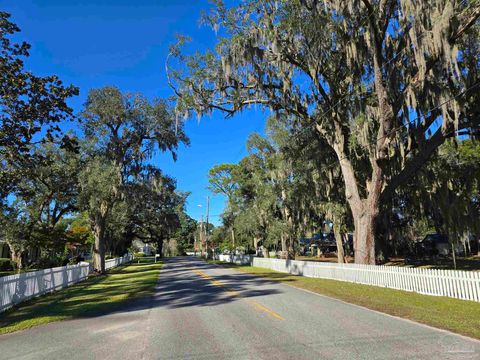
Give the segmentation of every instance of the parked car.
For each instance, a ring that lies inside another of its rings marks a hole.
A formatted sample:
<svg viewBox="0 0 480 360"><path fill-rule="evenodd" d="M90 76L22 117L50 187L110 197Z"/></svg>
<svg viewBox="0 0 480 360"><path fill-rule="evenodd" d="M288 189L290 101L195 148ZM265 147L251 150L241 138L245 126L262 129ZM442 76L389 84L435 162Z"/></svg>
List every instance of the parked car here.
<svg viewBox="0 0 480 360"><path fill-rule="evenodd" d="M452 250L451 244L449 240L447 235L434 233L432 234L428 234L421 240L415 242L410 252L405 259L405 263L411 263L417 260L422 260L435 258L440 257L445 257L450 255Z"/></svg>
<svg viewBox="0 0 480 360"><path fill-rule="evenodd" d="M323 253L330 252L337 252L337 247L335 237L333 232L328 233L319 233L313 234L313 236L309 238L304 237L299 239L299 246L301 255L310 255L312 248L314 249L319 248ZM346 240L343 245L344 250L345 254L353 256L353 234L347 234ZM315 249L313 253L316 253Z"/></svg>
<svg viewBox="0 0 480 360"><path fill-rule="evenodd" d="M422 241L423 246L426 251L433 255L444 256L448 256L451 252L451 245L447 236L440 234L427 234Z"/></svg>
<svg viewBox="0 0 480 360"><path fill-rule="evenodd" d="M323 233L321 239L317 241L316 242L317 245L323 253L328 252L336 252L337 248L334 233L332 232L330 233Z"/></svg>

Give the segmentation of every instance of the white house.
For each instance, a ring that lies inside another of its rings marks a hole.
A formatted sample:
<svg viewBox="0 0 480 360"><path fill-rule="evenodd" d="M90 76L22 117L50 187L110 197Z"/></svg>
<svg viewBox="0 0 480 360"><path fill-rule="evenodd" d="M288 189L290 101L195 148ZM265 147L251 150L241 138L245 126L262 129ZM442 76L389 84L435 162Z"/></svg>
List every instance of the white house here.
<svg viewBox="0 0 480 360"><path fill-rule="evenodd" d="M143 253L147 256L148 256L152 255L155 250L155 249L151 244L145 243L142 241L138 239L137 239L133 241L133 246L139 249L139 252Z"/></svg>

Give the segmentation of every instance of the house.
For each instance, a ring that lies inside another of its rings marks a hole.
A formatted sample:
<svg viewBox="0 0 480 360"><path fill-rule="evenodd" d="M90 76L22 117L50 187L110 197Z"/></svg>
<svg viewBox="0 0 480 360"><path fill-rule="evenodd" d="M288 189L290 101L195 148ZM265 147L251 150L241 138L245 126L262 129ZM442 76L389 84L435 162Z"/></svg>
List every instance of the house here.
<svg viewBox="0 0 480 360"><path fill-rule="evenodd" d="M155 251L155 249L151 244L145 243L142 241L138 239L137 239L133 241L132 245L139 250L137 251L144 254L147 256L151 256Z"/></svg>

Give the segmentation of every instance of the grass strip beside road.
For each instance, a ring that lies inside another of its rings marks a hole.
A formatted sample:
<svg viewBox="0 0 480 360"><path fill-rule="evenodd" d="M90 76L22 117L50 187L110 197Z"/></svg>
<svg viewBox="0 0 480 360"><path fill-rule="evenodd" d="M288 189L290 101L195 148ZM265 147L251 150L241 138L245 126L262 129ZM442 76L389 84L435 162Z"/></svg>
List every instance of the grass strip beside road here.
<svg viewBox="0 0 480 360"><path fill-rule="evenodd" d="M128 301L149 295L153 293L161 268L161 263L146 262L141 262L124 265L111 270L104 276L93 276L83 282L71 286L67 288L22 303L0 314L0 334L8 333L55 321L84 317L97 316L117 310Z"/></svg>
<svg viewBox="0 0 480 360"><path fill-rule="evenodd" d="M307 290L388 314L408 319L431 326L475 338L480 339L480 303L444 297L429 296L416 293L333 280L313 278L292 275L258 267L242 266L209 261L224 266L243 272L266 278L283 282L289 285Z"/></svg>

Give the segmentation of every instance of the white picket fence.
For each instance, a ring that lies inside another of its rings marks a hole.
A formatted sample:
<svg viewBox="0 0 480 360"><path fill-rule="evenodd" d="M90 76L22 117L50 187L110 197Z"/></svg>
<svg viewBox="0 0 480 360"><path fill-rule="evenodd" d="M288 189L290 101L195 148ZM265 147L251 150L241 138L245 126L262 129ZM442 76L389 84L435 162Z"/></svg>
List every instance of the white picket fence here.
<svg viewBox="0 0 480 360"><path fill-rule="evenodd" d="M371 265L326 263L307 261L300 261L244 256L244 259L235 259L235 262L270 269L275 271L308 277L330 279L376 286L407 291L436 296L443 296L465 300L480 302L480 272L471 272L455 270L443 270ZM223 257L221 261L233 262L231 258Z"/></svg>
<svg viewBox="0 0 480 360"><path fill-rule="evenodd" d="M68 265L63 267L59 267L40 270L39 271L22 273L8 276L0 277L0 313L14 305L36 296L64 288L81 281L85 280L93 270L91 263L82 262L76 265ZM124 257L106 260L106 269L110 269L124 263L131 261L133 259L129 254Z"/></svg>
<svg viewBox="0 0 480 360"><path fill-rule="evenodd" d="M234 263L240 265L252 264L253 255L237 255L221 254L217 254L219 255L215 255L215 260L217 260L225 262Z"/></svg>
<svg viewBox="0 0 480 360"><path fill-rule="evenodd" d="M108 270L112 268L116 267L122 264L129 262L133 260L133 255L132 255L127 254L122 257L110 259L105 261L105 269Z"/></svg>

